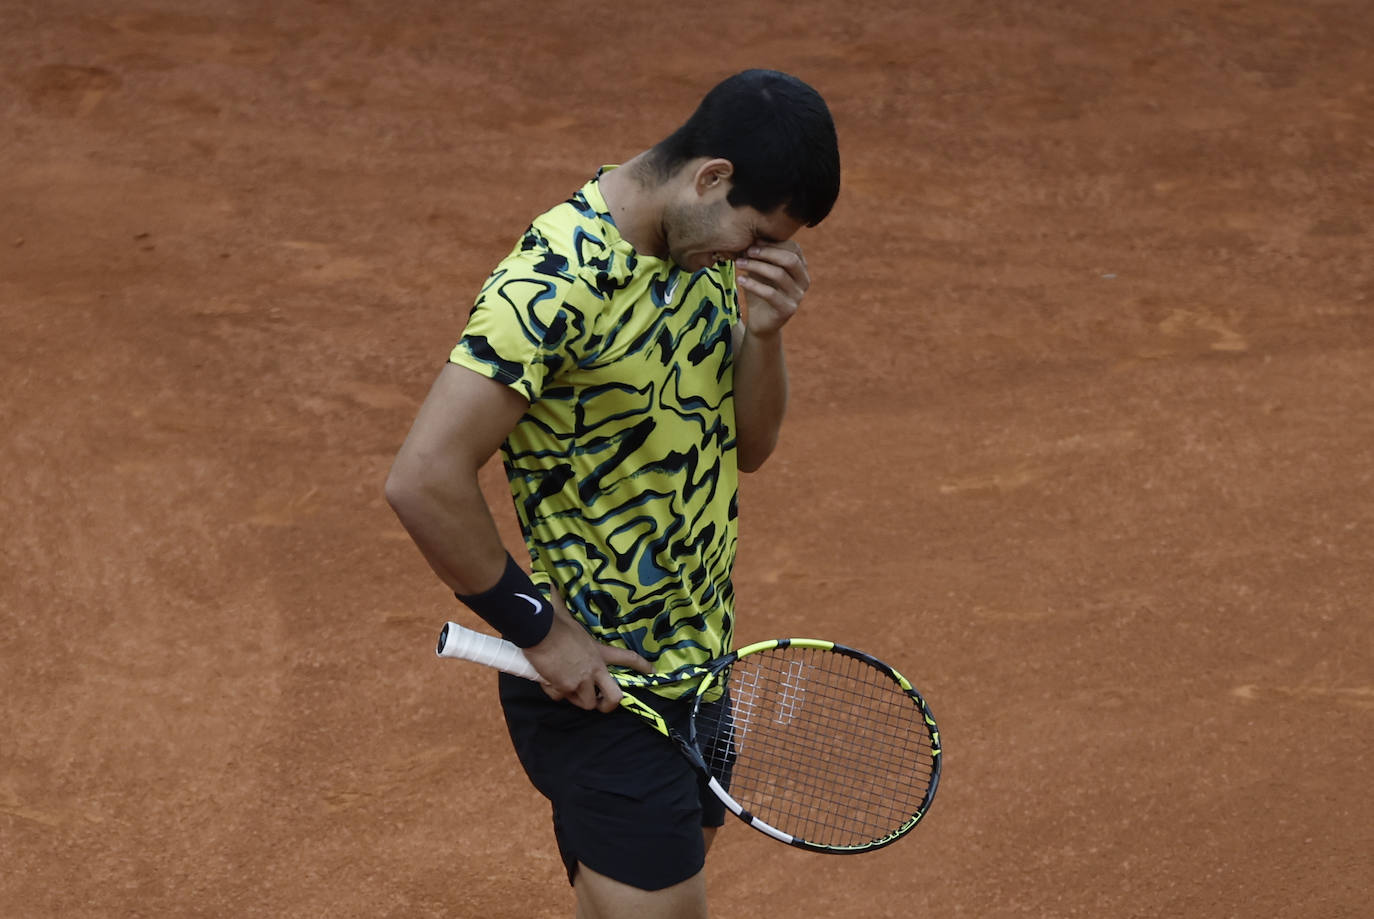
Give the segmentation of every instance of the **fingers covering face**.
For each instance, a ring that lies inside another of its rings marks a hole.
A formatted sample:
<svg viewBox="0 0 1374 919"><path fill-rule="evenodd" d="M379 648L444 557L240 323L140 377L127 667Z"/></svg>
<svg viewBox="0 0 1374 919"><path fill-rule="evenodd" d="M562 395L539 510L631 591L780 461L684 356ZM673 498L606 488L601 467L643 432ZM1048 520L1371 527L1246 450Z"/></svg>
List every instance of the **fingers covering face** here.
<svg viewBox="0 0 1374 919"><path fill-rule="evenodd" d="M790 299L799 300L810 286L810 280L805 261L799 246L793 242L789 241L784 243L751 247L744 258L738 259L736 265L746 273L742 281L751 282L745 288L756 293L763 293L761 286L769 287L782 293Z"/></svg>

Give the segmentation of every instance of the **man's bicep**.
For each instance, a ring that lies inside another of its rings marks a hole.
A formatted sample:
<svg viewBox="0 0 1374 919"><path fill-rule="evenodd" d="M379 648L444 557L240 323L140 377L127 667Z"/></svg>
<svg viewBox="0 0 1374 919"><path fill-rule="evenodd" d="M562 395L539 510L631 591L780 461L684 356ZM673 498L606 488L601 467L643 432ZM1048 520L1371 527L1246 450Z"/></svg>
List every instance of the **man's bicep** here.
<svg viewBox="0 0 1374 919"><path fill-rule="evenodd" d="M448 362L441 371L424 401L398 458L415 465L418 471L433 471L432 464L453 465L475 471L492 456L528 408L528 402L511 387L464 366Z"/></svg>

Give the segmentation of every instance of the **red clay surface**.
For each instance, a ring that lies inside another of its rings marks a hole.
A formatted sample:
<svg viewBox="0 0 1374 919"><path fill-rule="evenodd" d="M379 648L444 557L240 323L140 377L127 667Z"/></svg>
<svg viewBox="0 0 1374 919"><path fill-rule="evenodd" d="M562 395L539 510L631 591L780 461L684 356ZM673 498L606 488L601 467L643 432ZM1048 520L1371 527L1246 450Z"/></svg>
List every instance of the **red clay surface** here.
<svg viewBox="0 0 1374 919"><path fill-rule="evenodd" d="M0 915L7 917L568 917L543 802L514 770L488 673L432 657L439 624L460 614L382 502L383 476L483 277L534 214L671 130L718 77L758 64L797 72L828 95L841 131L846 187L832 219L803 235L816 286L789 334L794 385L791 419L776 459L742 488L741 639L815 634L875 651L909 673L934 704L947 750L945 781L927 824L887 851L853 858L800 854L732 825L709 864L717 916L1353 917L1369 915L1374 844L1374 570L1374 40L1366 2L1010 2L627 5L464 3L104 3L0 4L0 546ZM498 469L489 488L514 539Z"/></svg>

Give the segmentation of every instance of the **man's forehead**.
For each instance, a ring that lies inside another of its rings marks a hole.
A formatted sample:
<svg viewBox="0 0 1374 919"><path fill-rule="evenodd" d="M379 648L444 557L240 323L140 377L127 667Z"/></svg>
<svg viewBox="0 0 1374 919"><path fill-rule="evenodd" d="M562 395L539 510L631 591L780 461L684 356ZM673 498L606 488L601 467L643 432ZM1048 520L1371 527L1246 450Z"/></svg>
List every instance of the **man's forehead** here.
<svg viewBox="0 0 1374 919"><path fill-rule="evenodd" d="M788 240L798 231L805 226L804 222L798 220L789 215L784 207L781 206L767 215L756 211L757 217L754 226L754 234L760 241L768 243L778 243Z"/></svg>

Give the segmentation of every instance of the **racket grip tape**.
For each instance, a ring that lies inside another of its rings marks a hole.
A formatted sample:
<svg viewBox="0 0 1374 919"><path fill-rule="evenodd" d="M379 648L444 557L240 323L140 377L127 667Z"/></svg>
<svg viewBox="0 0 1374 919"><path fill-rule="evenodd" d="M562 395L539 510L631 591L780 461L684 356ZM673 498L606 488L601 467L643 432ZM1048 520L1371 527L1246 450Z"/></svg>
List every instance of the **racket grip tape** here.
<svg viewBox="0 0 1374 919"><path fill-rule="evenodd" d="M447 622L441 631L436 651L438 656L469 661L498 669L502 671L536 681L540 680L539 674L516 645L500 638L472 630L453 622Z"/></svg>

